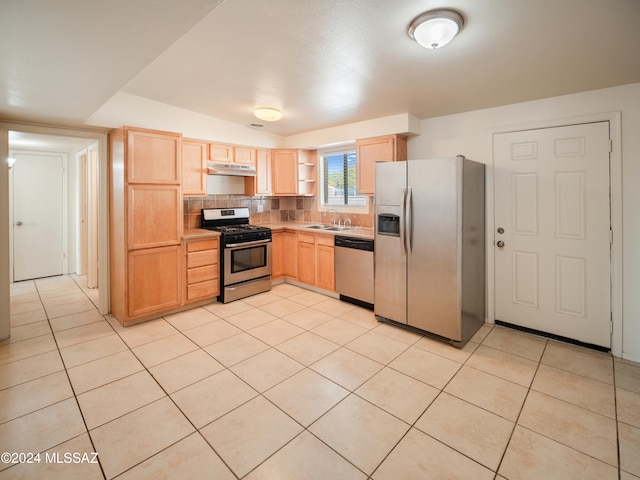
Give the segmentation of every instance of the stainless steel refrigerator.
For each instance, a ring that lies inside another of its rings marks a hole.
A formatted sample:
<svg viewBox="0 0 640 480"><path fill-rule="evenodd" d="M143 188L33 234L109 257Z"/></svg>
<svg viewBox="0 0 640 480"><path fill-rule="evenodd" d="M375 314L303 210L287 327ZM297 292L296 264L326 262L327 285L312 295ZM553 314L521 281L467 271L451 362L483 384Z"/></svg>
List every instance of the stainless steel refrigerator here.
<svg viewBox="0 0 640 480"><path fill-rule="evenodd" d="M378 319L432 334L459 347L463 346L485 321L485 165L460 156L448 158L376 163L375 196L375 230L374 311Z"/></svg>

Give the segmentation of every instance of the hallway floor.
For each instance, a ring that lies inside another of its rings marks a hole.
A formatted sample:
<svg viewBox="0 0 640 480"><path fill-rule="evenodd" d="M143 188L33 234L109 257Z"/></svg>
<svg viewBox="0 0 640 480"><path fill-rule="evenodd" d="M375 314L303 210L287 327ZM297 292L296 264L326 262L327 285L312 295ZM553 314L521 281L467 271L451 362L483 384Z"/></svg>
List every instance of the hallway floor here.
<svg viewBox="0 0 640 480"><path fill-rule="evenodd" d="M11 291L11 338L0 343L0 452L16 453L0 457L0 479L238 479L486 479L640 479L640 365L604 354L486 324L462 350L377 321L370 311L285 283L274 287L272 291L225 305L216 303L125 329L112 317L103 318L95 308L95 292L82 288L83 278L66 276L12 284Z"/></svg>

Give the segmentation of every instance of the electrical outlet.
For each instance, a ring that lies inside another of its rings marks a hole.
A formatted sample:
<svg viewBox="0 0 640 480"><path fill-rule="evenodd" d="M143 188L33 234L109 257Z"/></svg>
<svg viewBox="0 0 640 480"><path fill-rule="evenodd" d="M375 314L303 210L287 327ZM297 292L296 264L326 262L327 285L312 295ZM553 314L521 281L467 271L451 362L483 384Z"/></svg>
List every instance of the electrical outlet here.
<svg viewBox="0 0 640 480"><path fill-rule="evenodd" d="M264 210L264 206L262 204L258 204L257 207L257 211L258 213L262 213Z"/></svg>

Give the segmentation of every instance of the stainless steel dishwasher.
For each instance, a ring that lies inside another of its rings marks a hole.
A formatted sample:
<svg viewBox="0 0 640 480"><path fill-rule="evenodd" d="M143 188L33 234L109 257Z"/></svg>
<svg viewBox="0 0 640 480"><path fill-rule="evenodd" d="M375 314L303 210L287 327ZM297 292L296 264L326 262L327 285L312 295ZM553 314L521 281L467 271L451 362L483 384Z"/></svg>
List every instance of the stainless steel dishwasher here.
<svg viewBox="0 0 640 480"><path fill-rule="evenodd" d="M372 309L374 302L374 240L353 237L335 236L335 260L336 290L342 300Z"/></svg>

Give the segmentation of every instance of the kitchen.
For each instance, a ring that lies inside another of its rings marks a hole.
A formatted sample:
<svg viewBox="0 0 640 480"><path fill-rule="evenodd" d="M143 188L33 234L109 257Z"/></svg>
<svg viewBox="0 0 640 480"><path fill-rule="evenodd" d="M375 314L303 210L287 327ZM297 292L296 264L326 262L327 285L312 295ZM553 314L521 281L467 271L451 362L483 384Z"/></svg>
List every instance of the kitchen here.
<svg viewBox="0 0 640 480"><path fill-rule="evenodd" d="M624 265L635 265L632 248L637 230L632 207L636 193L632 186L638 177L636 165L632 160L640 149L633 135L638 123L638 85L633 84L501 107L495 107L419 120L409 115L399 115L351 126L356 133L341 133L339 128L294 135L288 139L286 147L293 148L327 144L351 138L368 138L392 132L421 132L410 137L408 144L408 158L428 158L448 156L463 153L469 158L490 161L491 156L487 154L487 132L508 128L514 125L535 125L550 119L576 118L586 120L611 121L613 133L618 132L617 148L613 148L613 163L617 162L621 172L621 161L625 159L624 176L612 177L613 185L618 181L619 189L613 189L614 200L613 211L614 228L620 228L614 235L615 239L624 236ZM117 103L126 99L131 100L126 105L130 120L113 126L135 124L157 129L181 132L191 138L208 138L201 130L223 130L230 133L214 140L237 144L259 144L268 147L279 147L284 145L270 145L263 139L258 143L254 143L234 132L233 127L209 119L206 129L199 115L190 116L180 109L160 105L124 94L113 100L114 111L123 105ZM617 307L614 301L614 315L619 315L614 323L618 336L619 355L633 355L637 350L637 325L634 313L637 309L636 301L627 294ZM632 291L638 280L633 269L626 268L624 276L618 279L619 289L624 282L626 291ZM290 212L305 212L304 199L300 208L289 199L278 206ZM622 112L622 123L613 115L601 114L598 112ZM622 264L622 252L618 252L620 265ZM625 228L622 230L623 210Z"/></svg>

